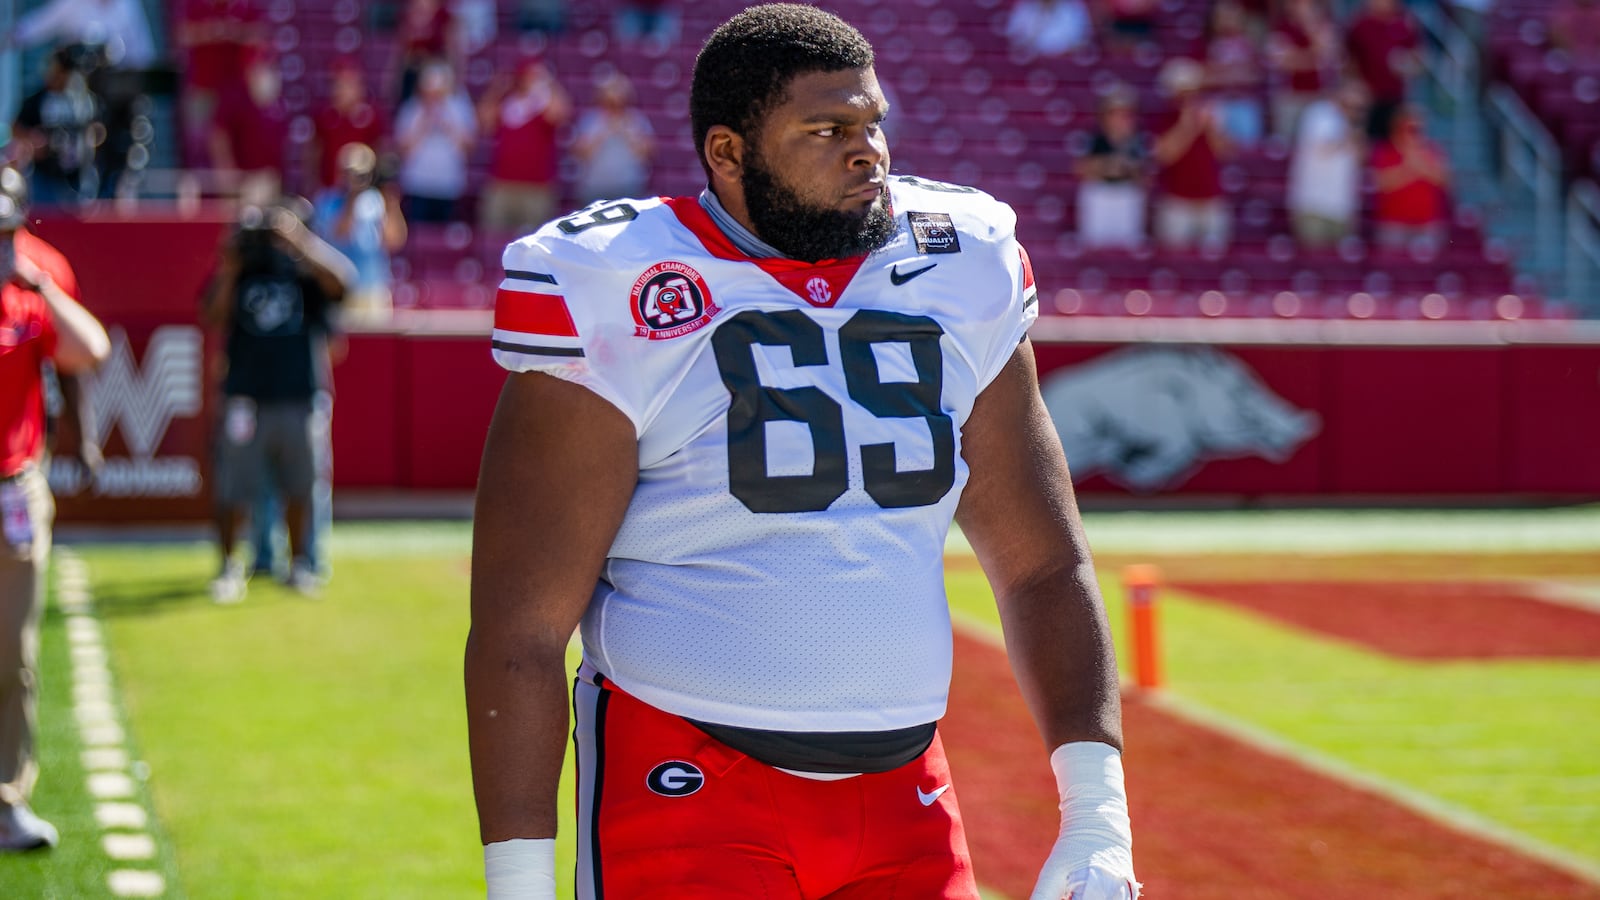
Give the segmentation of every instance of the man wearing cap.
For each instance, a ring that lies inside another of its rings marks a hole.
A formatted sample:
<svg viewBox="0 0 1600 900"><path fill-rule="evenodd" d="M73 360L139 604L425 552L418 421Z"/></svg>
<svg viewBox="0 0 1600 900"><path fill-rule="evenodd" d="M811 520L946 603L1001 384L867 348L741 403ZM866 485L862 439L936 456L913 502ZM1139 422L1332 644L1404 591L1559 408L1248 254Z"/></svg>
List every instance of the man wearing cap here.
<svg viewBox="0 0 1600 900"><path fill-rule="evenodd" d="M32 748L39 624L54 509L44 470L45 406L41 367L47 360L67 376L94 368L109 355L109 340L102 325L67 293L46 270L17 248L17 235L25 223L25 184L20 174L10 168L0 170L0 435L0 517L4 526L0 541L0 852L53 846L59 838L55 828L32 812L27 801L37 774Z"/></svg>

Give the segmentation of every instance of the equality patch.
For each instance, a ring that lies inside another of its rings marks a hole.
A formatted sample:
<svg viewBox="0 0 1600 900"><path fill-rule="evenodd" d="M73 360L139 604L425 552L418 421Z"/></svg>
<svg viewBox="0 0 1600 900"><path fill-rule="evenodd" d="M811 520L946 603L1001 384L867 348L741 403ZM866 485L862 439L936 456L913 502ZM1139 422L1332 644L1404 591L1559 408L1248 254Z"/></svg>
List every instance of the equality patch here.
<svg viewBox="0 0 1600 900"><path fill-rule="evenodd" d="M907 212L908 220L918 251L924 254L947 254L960 252L959 238L951 216L944 213L914 212Z"/></svg>

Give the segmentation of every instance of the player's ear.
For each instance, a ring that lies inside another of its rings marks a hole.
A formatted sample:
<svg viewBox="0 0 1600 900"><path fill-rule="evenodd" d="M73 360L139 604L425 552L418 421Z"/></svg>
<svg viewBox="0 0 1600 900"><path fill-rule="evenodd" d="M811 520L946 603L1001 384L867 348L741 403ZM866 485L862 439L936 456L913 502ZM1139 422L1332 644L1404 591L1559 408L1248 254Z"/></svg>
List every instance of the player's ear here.
<svg viewBox="0 0 1600 900"><path fill-rule="evenodd" d="M744 156L746 148L745 139L731 128L723 125L715 125L708 130L703 149L707 165L716 178L735 183L742 177Z"/></svg>

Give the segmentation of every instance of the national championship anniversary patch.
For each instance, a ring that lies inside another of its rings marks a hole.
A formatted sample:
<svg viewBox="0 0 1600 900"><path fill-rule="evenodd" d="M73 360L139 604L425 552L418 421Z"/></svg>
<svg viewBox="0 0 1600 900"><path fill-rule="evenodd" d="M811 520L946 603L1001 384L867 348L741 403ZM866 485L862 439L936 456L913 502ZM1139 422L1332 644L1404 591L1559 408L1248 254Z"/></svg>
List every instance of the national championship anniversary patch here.
<svg viewBox="0 0 1600 900"><path fill-rule="evenodd" d="M651 266L634 282L631 293L632 307L636 325L635 335L653 340L664 340L688 334L706 325L720 310L715 304L703 276L693 268L678 261L667 261Z"/></svg>

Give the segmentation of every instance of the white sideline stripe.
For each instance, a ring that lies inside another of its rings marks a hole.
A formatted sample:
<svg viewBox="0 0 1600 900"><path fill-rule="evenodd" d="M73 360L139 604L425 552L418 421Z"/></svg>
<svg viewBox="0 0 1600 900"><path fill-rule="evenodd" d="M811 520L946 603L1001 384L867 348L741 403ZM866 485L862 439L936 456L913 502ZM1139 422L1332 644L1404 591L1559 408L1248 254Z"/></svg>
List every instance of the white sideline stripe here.
<svg viewBox="0 0 1600 900"><path fill-rule="evenodd" d="M134 830L144 829L147 825L150 818L143 807L135 803L117 802L98 803L95 808L95 819L103 831L116 828Z"/></svg>
<svg viewBox="0 0 1600 900"><path fill-rule="evenodd" d="M102 838L102 846L107 856L116 861L147 860L154 858L156 854L156 846L154 841L148 834L140 833L133 834L107 833Z"/></svg>
<svg viewBox="0 0 1600 900"><path fill-rule="evenodd" d="M159 897L164 895L166 888L165 880L160 873L146 870L118 869L109 873L107 877L108 886L112 893L120 897Z"/></svg>
<svg viewBox="0 0 1600 900"><path fill-rule="evenodd" d="M1567 850L1550 845L1408 786L1359 770L1347 763L1320 751L1296 744L1251 724L1163 690L1144 692L1141 696L1153 706L1190 723L1211 729L1266 753L1289 760L1333 780L1376 794L1426 818L1471 836L1508 847L1585 881L1600 885L1600 864Z"/></svg>
<svg viewBox="0 0 1600 900"><path fill-rule="evenodd" d="M147 830L152 818L148 809L139 801L138 779L130 772L144 765L130 760L100 623L94 617L87 566L68 549L57 547L55 565L57 604L66 616L65 628L71 662L73 711L85 749L80 758L86 773L86 790L97 801L93 813L101 831L101 848L113 863L137 863L155 860L160 850ZM136 868L115 868L106 875L106 885L115 897L160 897L166 894L166 880L160 872Z"/></svg>
<svg viewBox="0 0 1600 900"><path fill-rule="evenodd" d="M128 768L129 760L127 752L119 747L85 749L80 758L85 771L124 770Z"/></svg>

